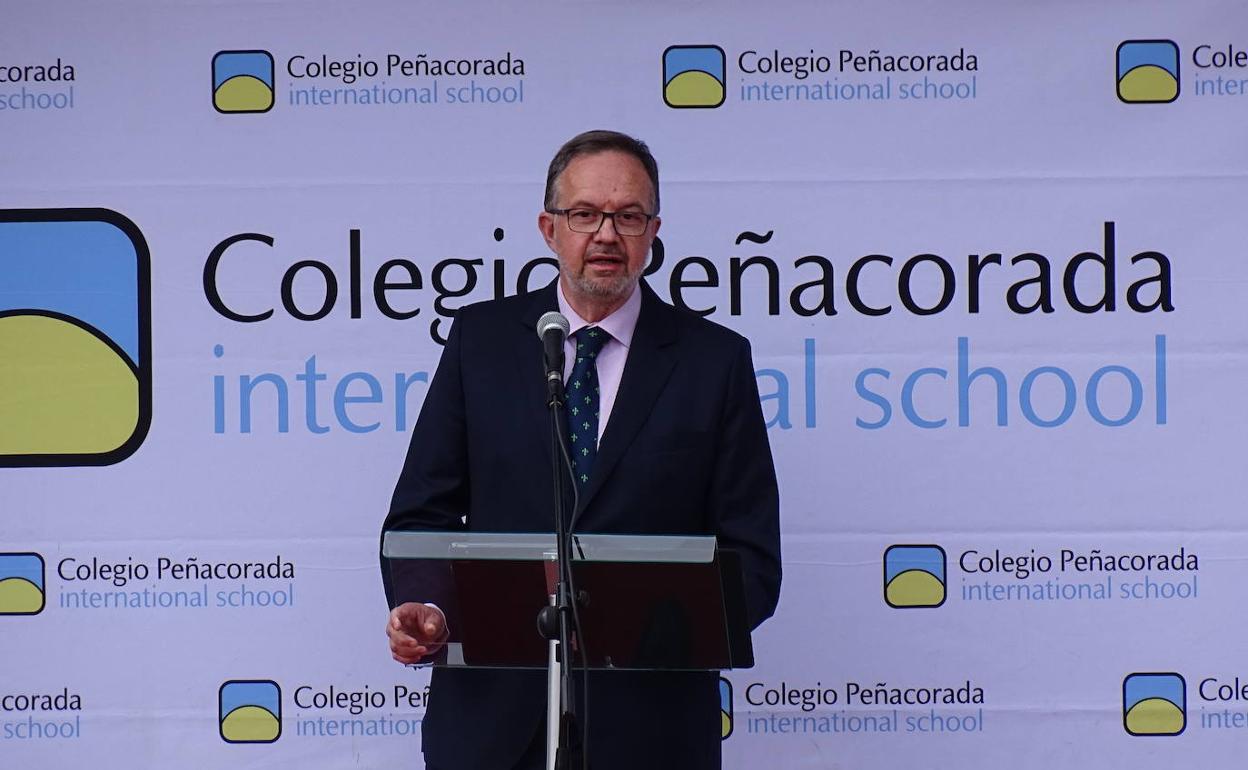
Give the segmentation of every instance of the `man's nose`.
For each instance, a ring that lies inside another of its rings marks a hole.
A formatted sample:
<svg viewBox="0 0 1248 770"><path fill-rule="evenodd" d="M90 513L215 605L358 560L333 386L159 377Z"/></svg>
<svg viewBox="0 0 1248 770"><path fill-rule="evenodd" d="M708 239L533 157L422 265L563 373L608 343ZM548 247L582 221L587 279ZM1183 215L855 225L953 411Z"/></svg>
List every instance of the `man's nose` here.
<svg viewBox="0 0 1248 770"><path fill-rule="evenodd" d="M600 241L618 241L620 237L615 227L615 220L613 216L604 216L602 222L595 235L595 240Z"/></svg>

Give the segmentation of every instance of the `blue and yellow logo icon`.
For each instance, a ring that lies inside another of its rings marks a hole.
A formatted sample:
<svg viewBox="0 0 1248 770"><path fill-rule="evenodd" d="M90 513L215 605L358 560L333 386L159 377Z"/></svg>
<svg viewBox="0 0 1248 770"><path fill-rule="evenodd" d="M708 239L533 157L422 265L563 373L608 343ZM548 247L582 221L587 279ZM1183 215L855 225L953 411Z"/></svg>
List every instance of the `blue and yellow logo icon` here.
<svg viewBox="0 0 1248 770"><path fill-rule="evenodd" d="M1136 736L1174 736L1183 732L1186 725L1185 679L1177 673L1132 673L1125 678L1123 684L1123 719L1126 732Z"/></svg>
<svg viewBox="0 0 1248 770"><path fill-rule="evenodd" d="M1117 93L1120 100L1127 103L1166 103L1176 101L1180 91L1179 49L1171 40L1129 40L1118 45L1116 57L1117 71Z"/></svg>
<svg viewBox="0 0 1248 770"><path fill-rule="evenodd" d="M223 113L260 113L269 111L274 105L274 61L272 55L265 50L242 50L238 51L220 51L212 59L213 88L213 103L216 110Z"/></svg>
<svg viewBox="0 0 1248 770"><path fill-rule="evenodd" d="M732 733L734 724L732 686L730 681L724 677L720 677L719 684L721 727L721 740L727 739Z"/></svg>
<svg viewBox="0 0 1248 770"><path fill-rule="evenodd" d="M940 607L944 602L946 597L946 555L943 548L937 545L894 545L885 550L884 557L884 594L887 605L896 608Z"/></svg>
<svg viewBox="0 0 1248 770"><path fill-rule="evenodd" d="M0 210L0 362L0 466L111 465L131 455L145 439L151 421L150 280L149 250L138 228L126 217L106 209L51 209L43 210Z"/></svg>
<svg viewBox="0 0 1248 770"><path fill-rule="evenodd" d="M716 108L723 104L725 97L725 82L726 61L723 49L715 45L683 46L670 46L663 52L663 69L664 101L671 108Z"/></svg>
<svg viewBox="0 0 1248 770"><path fill-rule="evenodd" d="M31 615L40 613L45 605L44 561L38 553L0 553L0 615Z"/></svg>
<svg viewBox="0 0 1248 770"><path fill-rule="evenodd" d="M222 739L230 743L272 743L281 736L281 692L278 684L270 680L228 680L219 689L219 731Z"/></svg>

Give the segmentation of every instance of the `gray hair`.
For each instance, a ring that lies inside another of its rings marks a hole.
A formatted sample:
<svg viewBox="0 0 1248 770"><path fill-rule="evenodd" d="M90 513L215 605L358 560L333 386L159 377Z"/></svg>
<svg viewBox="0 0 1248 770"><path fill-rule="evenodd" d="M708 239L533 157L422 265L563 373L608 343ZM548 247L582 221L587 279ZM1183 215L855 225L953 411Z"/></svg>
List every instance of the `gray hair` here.
<svg viewBox="0 0 1248 770"><path fill-rule="evenodd" d="M555 155L550 164L547 175L544 202L544 208L548 211L555 207L556 185L561 175L572 160L576 157L610 151L617 151L633 156L642 164L652 184L654 209L651 214L657 214L659 210L659 184L657 163L645 142L622 133L608 130L592 130L577 135L564 144Z"/></svg>

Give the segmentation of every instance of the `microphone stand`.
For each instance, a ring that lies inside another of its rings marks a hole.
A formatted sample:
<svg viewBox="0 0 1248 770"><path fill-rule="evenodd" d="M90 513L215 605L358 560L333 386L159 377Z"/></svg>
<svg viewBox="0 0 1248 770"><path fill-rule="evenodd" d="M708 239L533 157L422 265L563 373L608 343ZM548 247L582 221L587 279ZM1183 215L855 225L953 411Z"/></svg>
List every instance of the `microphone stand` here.
<svg viewBox="0 0 1248 770"><path fill-rule="evenodd" d="M566 470L563 464L566 448L563 442L561 414L564 402L562 372L547 374L547 406L550 411L554 492L554 514L556 529L555 577L550 606L542 609L536 622L542 637L548 640L548 666L547 687L548 693L546 770L570 770L572 763L571 740L576 731L576 714L571 673L572 654L570 626L574 608L569 578L571 570L568 523L565 514L564 481Z"/></svg>

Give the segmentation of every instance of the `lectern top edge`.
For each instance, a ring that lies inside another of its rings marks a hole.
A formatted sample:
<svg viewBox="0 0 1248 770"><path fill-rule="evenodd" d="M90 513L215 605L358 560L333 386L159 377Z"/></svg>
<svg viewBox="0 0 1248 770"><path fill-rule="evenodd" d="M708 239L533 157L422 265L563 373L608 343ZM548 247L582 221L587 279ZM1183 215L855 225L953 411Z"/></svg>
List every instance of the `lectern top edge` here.
<svg viewBox="0 0 1248 770"><path fill-rule="evenodd" d="M547 561L554 558L556 543L553 533L505 533L404 531L392 530L385 533L382 546L382 556L393 559L448 560L459 559L523 561ZM716 538L712 536L586 534L573 535L572 554L574 561L642 562L655 563L711 563L715 558Z"/></svg>

